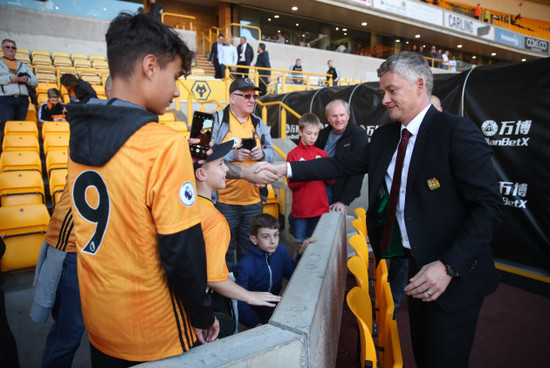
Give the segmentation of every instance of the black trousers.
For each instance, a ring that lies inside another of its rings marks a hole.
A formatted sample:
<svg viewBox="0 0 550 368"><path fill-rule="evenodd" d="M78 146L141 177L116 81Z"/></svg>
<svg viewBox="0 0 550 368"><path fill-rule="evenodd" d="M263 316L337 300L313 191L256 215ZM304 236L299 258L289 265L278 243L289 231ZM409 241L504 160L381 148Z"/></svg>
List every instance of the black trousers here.
<svg viewBox="0 0 550 368"><path fill-rule="evenodd" d="M237 68L237 73L236 77L239 78L241 78L248 77L249 73L249 68ZM244 61L240 61L236 64L239 65L243 65L248 66L251 64L249 64Z"/></svg>
<svg viewBox="0 0 550 368"><path fill-rule="evenodd" d="M462 310L449 312L441 309L435 302L425 302L408 296L409 316L412 344L416 363L418 368L437 368L441 367L450 368L465 368L469 366L469 358L475 335L476 326L483 299ZM411 259L409 265L409 277L414 276L418 271L415 261Z"/></svg>

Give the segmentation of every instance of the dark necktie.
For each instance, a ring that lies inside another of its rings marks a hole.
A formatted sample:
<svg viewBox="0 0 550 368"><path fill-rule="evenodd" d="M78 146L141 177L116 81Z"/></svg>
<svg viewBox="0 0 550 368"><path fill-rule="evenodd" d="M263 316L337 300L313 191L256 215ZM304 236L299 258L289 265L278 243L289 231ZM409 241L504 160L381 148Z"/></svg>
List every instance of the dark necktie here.
<svg viewBox="0 0 550 368"><path fill-rule="evenodd" d="M399 193L401 182L403 163L408 141L411 135L411 134L407 129L403 129L401 140L399 144L391 188L387 206L386 209L386 224L384 228L383 236L380 244L381 256L389 250L393 232L393 227L395 220L396 209L399 198Z"/></svg>

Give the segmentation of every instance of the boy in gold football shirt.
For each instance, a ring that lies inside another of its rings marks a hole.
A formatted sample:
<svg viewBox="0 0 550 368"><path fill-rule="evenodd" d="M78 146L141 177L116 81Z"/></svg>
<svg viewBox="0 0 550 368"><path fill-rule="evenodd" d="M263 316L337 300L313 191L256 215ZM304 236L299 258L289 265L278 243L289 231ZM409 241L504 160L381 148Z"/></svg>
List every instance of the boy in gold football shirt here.
<svg viewBox="0 0 550 368"><path fill-rule="evenodd" d="M180 76L189 74L193 54L172 29L144 14L132 15L123 12L112 21L106 34L108 62L113 83L110 100L90 104L69 104L68 115L71 127L69 174L78 258L78 273L83 319L90 338L92 367L128 366L141 362L156 360L184 353L199 342L212 341L218 336L219 324L213 313L210 296L206 294L206 257L196 197L193 170L188 144L183 135L166 126L158 124L158 118L179 94L175 83Z"/></svg>
<svg viewBox="0 0 550 368"><path fill-rule="evenodd" d="M228 170L223 157L233 148L233 142L227 142L213 147L213 152L203 165L195 164L195 174L201 222L206 250L208 287L213 290L212 295L215 315L220 320L220 332L219 337L224 337L232 334L235 329L235 321L231 314L231 306L229 298L235 299L252 305L274 307L276 302L280 301L280 296L274 295L268 292L260 292L248 291L229 279L229 273L226 265L225 258L231 236L229 226L225 218L214 206L212 199L212 193L226 187L226 174Z"/></svg>

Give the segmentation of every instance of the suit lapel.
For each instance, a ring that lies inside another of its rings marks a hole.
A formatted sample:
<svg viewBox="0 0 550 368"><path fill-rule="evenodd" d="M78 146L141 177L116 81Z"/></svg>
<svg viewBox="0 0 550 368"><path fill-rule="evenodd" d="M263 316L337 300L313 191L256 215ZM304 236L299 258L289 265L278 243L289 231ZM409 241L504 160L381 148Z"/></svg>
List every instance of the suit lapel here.
<svg viewBox="0 0 550 368"><path fill-rule="evenodd" d="M409 193L411 187L415 181L417 175L427 146L427 142L429 141L430 133L433 120L435 113L437 110L432 106L427 112L423 120L420 128L418 134L415 144L413 153L411 159L408 175L407 182L407 193Z"/></svg>

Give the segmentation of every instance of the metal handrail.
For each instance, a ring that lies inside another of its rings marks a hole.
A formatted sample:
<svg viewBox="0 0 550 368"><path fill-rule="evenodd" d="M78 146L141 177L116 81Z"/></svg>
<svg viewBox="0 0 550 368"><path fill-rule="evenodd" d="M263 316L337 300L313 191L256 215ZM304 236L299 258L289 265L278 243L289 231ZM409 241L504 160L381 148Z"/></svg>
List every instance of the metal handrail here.
<svg viewBox="0 0 550 368"><path fill-rule="evenodd" d="M191 20L189 23L190 26L189 27L190 30L193 30L193 24L192 20L195 20L196 18L197 17L186 15L179 14L175 13L165 12L161 15L161 19L162 23L165 23L165 17L168 16L172 16L178 18L189 19ZM178 28L176 27L179 23L178 24L177 22L175 27L172 28ZM183 27L182 25L182 29L184 29ZM185 25L185 23L182 24Z"/></svg>

